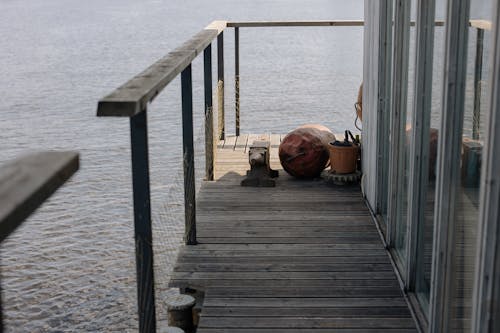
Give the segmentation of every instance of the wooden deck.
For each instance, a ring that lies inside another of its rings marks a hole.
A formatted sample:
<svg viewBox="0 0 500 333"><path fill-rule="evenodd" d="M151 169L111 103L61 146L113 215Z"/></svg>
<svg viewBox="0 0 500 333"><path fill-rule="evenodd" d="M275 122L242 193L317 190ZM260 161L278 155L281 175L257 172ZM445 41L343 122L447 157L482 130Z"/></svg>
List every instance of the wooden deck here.
<svg viewBox="0 0 500 333"><path fill-rule="evenodd" d="M298 181L286 175L280 167L277 157L280 135L266 135L272 142L272 166L281 172L275 188L240 187L239 183L248 168L247 148L259 135L241 135L219 143L216 159L216 181L203 183L197 201L197 224L199 245L182 247L169 286L204 290L205 296L197 333L228 332L236 333L243 332L416 332L416 328L376 228L364 203L359 187L332 187L320 180Z"/></svg>

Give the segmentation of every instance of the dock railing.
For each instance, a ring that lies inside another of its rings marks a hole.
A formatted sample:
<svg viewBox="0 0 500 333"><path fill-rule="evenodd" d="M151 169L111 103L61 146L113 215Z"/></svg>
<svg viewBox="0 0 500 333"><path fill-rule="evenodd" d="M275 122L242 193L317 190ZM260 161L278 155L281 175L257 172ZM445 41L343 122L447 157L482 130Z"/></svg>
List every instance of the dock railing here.
<svg viewBox="0 0 500 333"><path fill-rule="evenodd" d="M0 244L13 232L40 206L61 186L79 169L79 157L77 153L73 152L41 152L24 156L17 159L0 167ZM0 332L4 332L2 310L2 305L0 301Z"/></svg>
<svg viewBox="0 0 500 333"><path fill-rule="evenodd" d="M180 73L181 79L182 121L183 137L183 156L185 223L184 240L186 245L196 245L196 212L194 160L192 62L202 51L204 56L205 142L205 179L209 181L214 180L214 167L215 139L224 140L226 133L225 127L224 68L224 31L228 28L234 28L235 94L235 135L240 136L240 46L240 28L305 27L362 27L365 22L361 20L329 20L325 21L267 21L241 22L215 21L179 47L118 88L98 102L97 117L128 117L130 122L131 149L136 259L139 323L139 332L152 332L156 331L153 261L150 194L147 107ZM479 138L481 82L484 30L491 30L491 23L483 20L471 20L469 25L477 30L477 48L475 65L474 136ZM217 130L214 129L212 87L212 42L217 38L217 91L218 109ZM436 26L444 26L444 21L436 21Z"/></svg>

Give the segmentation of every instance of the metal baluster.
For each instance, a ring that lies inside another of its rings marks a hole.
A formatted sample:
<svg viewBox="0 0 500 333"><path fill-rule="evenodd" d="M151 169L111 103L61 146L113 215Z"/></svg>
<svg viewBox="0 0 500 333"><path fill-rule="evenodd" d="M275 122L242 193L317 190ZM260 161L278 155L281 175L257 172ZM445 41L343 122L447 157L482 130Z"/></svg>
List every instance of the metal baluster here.
<svg viewBox="0 0 500 333"><path fill-rule="evenodd" d="M225 127L224 94L224 44L223 31L217 36L217 47L218 53L217 51L218 65L218 87L217 85L218 91L218 126L219 140L225 140Z"/></svg>
<svg viewBox="0 0 500 333"><path fill-rule="evenodd" d="M213 121L213 111L212 88L212 68L211 45L204 49L204 87L205 109L205 140L206 180L210 181L214 180L214 144Z"/></svg>
<svg viewBox="0 0 500 333"><path fill-rule="evenodd" d="M240 84L239 61L239 27L234 27L235 35L235 116L236 136L240 136Z"/></svg>
<svg viewBox="0 0 500 333"><path fill-rule="evenodd" d="M147 112L145 108L143 111L130 118L132 170L134 209L134 219L136 254L137 286L138 294L139 332L143 333L156 332L154 285L153 260L150 194L149 164L148 149L147 124Z"/></svg>
<svg viewBox="0 0 500 333"><path fill-rule="evenodd" d="M193 131L193 113L192 90L192 79L191 64L183 70L181 75L182 97L182 116L183 138L183 157L185 204L185 241L186 245L193 245L197 244L196 237L196 215L195 192L194 154Z"/></svg>

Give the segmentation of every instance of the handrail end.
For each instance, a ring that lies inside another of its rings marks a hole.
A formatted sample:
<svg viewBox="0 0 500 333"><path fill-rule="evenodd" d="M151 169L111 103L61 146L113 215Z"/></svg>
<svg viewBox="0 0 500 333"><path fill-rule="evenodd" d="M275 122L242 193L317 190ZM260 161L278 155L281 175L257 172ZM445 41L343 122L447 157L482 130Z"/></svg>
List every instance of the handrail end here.
<svg viewBox="0 0 500 333"><path fill-rule="evenodd" d="M471 27L484 30L488 30L488 31L492 30L492 22L488 20L483 20L475 19L469 21Z"/></svg>
<svg viewBox="0 0 500 333"><path fill-rule="evenodd" d="M217 30L219 35L227 26L227 21L221 20L214 20L216 21L212 21L205 29L206 30Z"/></svg>
<svg viewBox="0 0 500 333"><path fill-rule="evenodd" d="M105 98L98 101L97 112L97 117L131 117L139 113L140 113L141 109L136 101L124 101L108 100Z"/></svg>

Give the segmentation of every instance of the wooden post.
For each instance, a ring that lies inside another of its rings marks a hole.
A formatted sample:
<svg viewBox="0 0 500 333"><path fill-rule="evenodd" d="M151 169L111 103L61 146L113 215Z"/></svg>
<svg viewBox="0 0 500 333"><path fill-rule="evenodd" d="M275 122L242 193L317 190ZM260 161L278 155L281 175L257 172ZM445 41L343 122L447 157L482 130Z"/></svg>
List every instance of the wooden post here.
<svg viewBox="0 0 500 333"><path fill-rule="evenodd" d="M235 116L236 136L240 136L240 82L239 59L239 27L234 27L235 35Z"/></svg>
<svg viewBox="0 0 500 333"><path fill-rule="evenodd" d="M184 294L180 294L169 298L166 303L167 303L168 317L168 324L172 326L179 327L187 333L193 333L194 328L193 317L193 307L195 306L196 302L195 298L189 295Z"/></svg>
<svg viewBox="0 0 500 333"><path fill-rule="evenodd" d="M195 191L194 153L193 132L193 114L192 91L192 79L191 64L181 72L182 100L182 115L183 137L183 165L184 173L185 229L185 241L186 245L196 245L196 214Z"/></svg>
<svg viewBox="0 0 500 333"><path fill-rule="evenodd" d="M217 87L218 97L218 136L220 140L225 140L225 128L224 91L224 42L223 31L217 36L217 42L218 74L218 83Z"/></svg>
<svg viewBox="0 0 500 333"><path fill-rule="evenodd" d="M144 333L152 333L156 331L153 260L150 194L149 163L147 128L147 112L145 108L143 111L130 118L132 169L134 212L134 220L136 251L137 286L138 294L139 332Z"/></svg>
<svg viewBox="0 0 500 333"><path fill-rule="evenodd" d="M213 119L213 111L212 88L212 67L211 44L204 51L204 87L205 109L205 152L206 180L210 181L214 181L214 142Z"/></svg>

